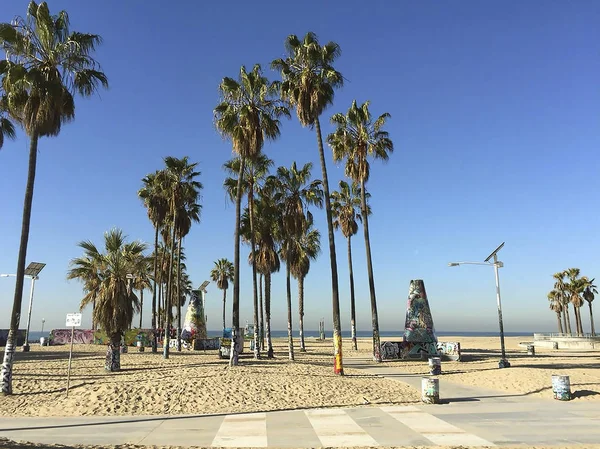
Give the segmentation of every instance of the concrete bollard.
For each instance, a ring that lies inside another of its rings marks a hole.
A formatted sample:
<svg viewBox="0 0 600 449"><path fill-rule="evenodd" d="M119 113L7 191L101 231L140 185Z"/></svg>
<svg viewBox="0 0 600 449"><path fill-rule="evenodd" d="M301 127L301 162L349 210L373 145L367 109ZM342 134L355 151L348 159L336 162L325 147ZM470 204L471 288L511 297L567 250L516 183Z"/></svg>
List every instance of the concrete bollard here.
<svg viewBox="0 0 600 449"><path fill-rule="evenodd" d="M439 404L439 380L435 378L422 378L422 402L429 404Z"/></svg>
<svg viewBox="0 0 600 449"><path fill-rule="evenodd" d="M535 346L532 344L528 345L527 346L527 354L530 356L535 356Z"/></svg>
<svg viewBox="0 0 600 449"><path fill-rule="evenodd" d="M564 401L568 401L572 399L570 385L570 380L569 376L553 375L552 378L552 385L553 395L554 399Z"/></svg>
<svg viewBox="0 0 600 449"><path fill-rule="evenodd" d="M440 375L441 373L441 358L439 357L432 357L428 359L428 364L430 368L430 374L433 375Z"/></svg>

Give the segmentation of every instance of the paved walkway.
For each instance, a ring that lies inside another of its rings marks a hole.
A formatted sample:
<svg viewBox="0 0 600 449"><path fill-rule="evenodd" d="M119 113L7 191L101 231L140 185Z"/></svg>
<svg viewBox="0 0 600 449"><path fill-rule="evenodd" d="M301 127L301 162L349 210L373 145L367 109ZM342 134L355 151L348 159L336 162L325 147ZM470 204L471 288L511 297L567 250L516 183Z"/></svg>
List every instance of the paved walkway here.
<svg viewBox="0 0 600 449"><path fill-rule="evenodd" d="M1 418L0 423L0 437L43 443L78 444L126 444L200 446L211 447L272 447L289 448L369 446L429 446L442 445L483 446L527 444L532 445L563 445L590 444L600 442L600 405L593 402L565 402L537 399L462 386L446 381L440 376L440 394L444 404L302 410L244 414L147 417L11 418ZM399 381L406 382L420 389L420 376L399 375L398 368L370 365L365 361L346 360L346 365L378 373Z"/></svg>

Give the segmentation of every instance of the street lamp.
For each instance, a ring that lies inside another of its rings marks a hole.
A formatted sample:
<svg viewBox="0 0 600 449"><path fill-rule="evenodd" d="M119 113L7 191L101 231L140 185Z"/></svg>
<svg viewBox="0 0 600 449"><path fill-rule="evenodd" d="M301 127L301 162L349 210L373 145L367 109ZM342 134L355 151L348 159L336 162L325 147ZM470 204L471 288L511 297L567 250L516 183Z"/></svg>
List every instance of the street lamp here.
<svg viewBox="0 0 600 449"><path fill-rule="evenodd" d="M30 325L32 309L34 290L35 282L38 278L39 274L45 266L47 264L43 263L32 262L25 268L24 275L32 279L31 287L29 303L27 325L24 345L22 348L23 352L29 352L30 348L29 343L29 337ZM16 277L16 274L0 274L0 277Z"/></svg>
<svg viewBox="0 0 600 449"><path fill-rule="evenodd" d="M499 279L499 273L498 269L504 266L503 262L498 261L497 254L500 249L504 246L505 242L503 242L486 258L484 262L452 262L447 265L453 267L463 265L480 265L493 266L495 271L496 291L497 304L499 324L501 348L501 359L499 362L499 368L503 368L510 367L510 363L506 358L502 312ZM489 261L493 258L493 262Z"/></svg>
<svg viewBox="0 0 600 449"><path fill-rule="evenodd" d="M42 322L41 332L43 335L44 328L45 320L43 317Z"/></svg>

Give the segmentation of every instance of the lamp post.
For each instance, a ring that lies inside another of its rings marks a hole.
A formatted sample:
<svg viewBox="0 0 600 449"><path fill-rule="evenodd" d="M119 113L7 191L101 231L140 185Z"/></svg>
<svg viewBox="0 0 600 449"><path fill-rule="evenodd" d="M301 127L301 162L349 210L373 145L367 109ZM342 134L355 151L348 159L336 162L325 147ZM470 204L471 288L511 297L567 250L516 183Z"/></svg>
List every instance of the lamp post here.
<svg viewBox="0 0 600 449"><path fill-rule="evenodd" d="M499 362L499 368L505 368L510 367L510 363L506 358L503 322L501 300L499 280L499 269L504 266L503 262L499 261L496 253L504 246L504 242L498 247L486 258L484 262L452 262L447 265L453 267L463 265L482 265L494 267L496 287L496 294L499 325L501 349L501 359ZM489 261L493 258L493 262Z"/></svg>
<svg viewBox="0 0 600 449"><path fill-rule="evenodd" d="M32 279L30 294L27 325L24 346L23 344L22 351L25 352L29 352L30 348L29 343L29 335L31 318L33 299L35 282L38 278L39 274L45 266L47 264L43 263L31 262L25 270L24 275ZM16 277L16 274L0 274L0 277Z"/></svg>
<svg viewBox="0 0 600 449"><path fill-rule="evenodd" d="M43 335L44 328L45 320L43 317L42 322L41 332Z"/></svg>

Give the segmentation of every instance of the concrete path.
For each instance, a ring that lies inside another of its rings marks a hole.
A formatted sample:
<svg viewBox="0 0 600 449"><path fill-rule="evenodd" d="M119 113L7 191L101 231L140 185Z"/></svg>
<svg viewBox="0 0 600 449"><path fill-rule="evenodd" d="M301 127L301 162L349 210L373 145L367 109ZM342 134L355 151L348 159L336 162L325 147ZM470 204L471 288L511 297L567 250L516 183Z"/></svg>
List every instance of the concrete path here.
<svg viewBox="0 0 600 449"><path fill-rule="evenodd" d="M13 418L1 418L0 423L0 437L43 443L78 444L126 444L199 446L210 447L272 447L289 448L373 446L415 446L460 445L466 447L504 445L585 445L600 442L600 404L593 402L565 402L535 399L448 383L440 376L440 394L444 404L436 405L419 405L299 410L244 414L144 417ZM366 361L347 360L345 365L367 370L414 386L420 390L420 376L399 375L398 368L371 365Z"/></svg>

